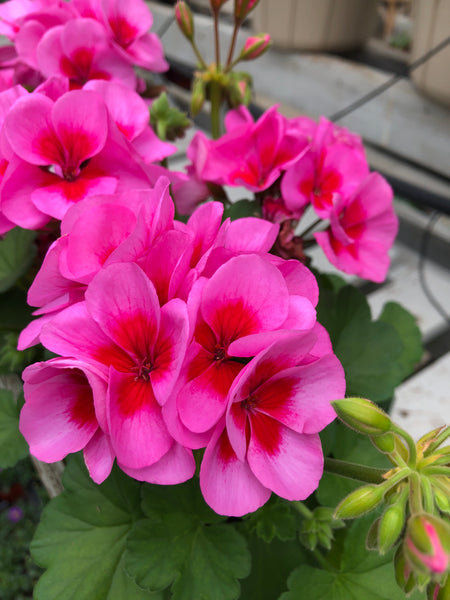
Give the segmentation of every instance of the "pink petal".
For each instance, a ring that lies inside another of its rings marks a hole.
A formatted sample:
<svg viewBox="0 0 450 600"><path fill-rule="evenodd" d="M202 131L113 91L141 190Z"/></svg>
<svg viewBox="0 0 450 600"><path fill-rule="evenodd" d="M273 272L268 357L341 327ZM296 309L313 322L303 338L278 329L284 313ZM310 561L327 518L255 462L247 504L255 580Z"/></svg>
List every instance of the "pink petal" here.
<svg viewBox="0 0 450 600"><path fill-rule="evenodd" d="M58 314L42 328L41 337L42 343L50 350L60 355L73 356L89 363L94 362L99 367L104 364L103 370L106 375L111 364L125 372L129 371L133 364L128 356L107 336L103 332L87 311L85 302L80 302L67 308Z"/></svg>
<svg viewBox="0 0 450 600"><path fill-rule="evenodd" d="M106 106L101 98L97 93L83 90L74 90L64 95L55 102L52 111L52 120L57 135L65 150L65 161L57 163L63 166L78 168L82 162L99 153L105 144L108 132L108 118Z"/></svg>
<svg viewBox="0 0 450 600"><path fill-rule="evenodd" d="M139 469L132 469L119 465L126 474L135 479L161 485L175 485L186 481L194 475L196 466L192 451L188 450L178 443L174 442L166 454L158 461L150 466Z"/></svg>
<svg viewBox="0 0 450 600"><path fill-rule="evenodd" d="M152 284L136 264L121 263L111 265L99 272L89 285L85 296L88 309L93 318L109 338L129 354L137 359L150 358L149 353L155 343L159 327L160 315L159 305L156 293Z"/></svg>
<svg viewBox="0 0 450 600"><path fill-rule="evenodd" d="M201 309L203 317L216 334L218 339L230 342L239 337L279 327L286 318L288 313L288 298L286 286L282 277L277 269L257 255L245 255L233 258L221 267L217 271L205 286L203 294Z"/></svg>
<svg viewBox="0 0 450 600"><path fill-rule="evenodd" d="M270 251L277 238L279 227L278 225L259 218L249 217L245 217L231 222L225 236L224 245L226 248L239 253L246 252L253 253Z"/></svg>
<svg viewBox="0 0 450 600"><path fill-rule="evenodd" d="M158 336L153 349L153 369L150 374L150 378L156 398L161 405L165 403L173 389L185 356L189 330L189 324L186 304L178 299L173 299L161 308L161 318Z"/></svg>
<svg viewBox="0 0 450 600"><path fill-rule="evenodd" d="M200 473L200 486L205 500L216 513L231 516L239 517L256 510L268 500L271 494L270 490L263 486L253 474L247 463L239 460L230 445L226 432L223 428L223 425L219 425L205 452L202 462Z"/></svg>
<svg viewBox="0 0 450 600"><path fill-rule="evenodd" d="M56 135L51 118L52 109L54 104L50 99L40 94L31 94L18 100L11 109L5 119L4 126L7 138L14 152L24 160L35 165L42 165L61 164L64 159L64 151L60 141Z"/></svg>
<svg viewBox="0 0 450 600"><path fill-rule="evenodd" d="M278 495L289 500L302 500L306 498L317 488L323 472L323 457L319 434L306 435L299 434L288 428L281 425L273 419L260 413L254 413L251 418L251 434L247 457L249 467L260 482Z"/></svg>
<svg viewBox="0 0 450 600"><path fill-rule="evenodd" d="M111 442L117 457L118 462L126 468L139 469L152 465L162 458L172 446L173 440L168 431L161 413L161 409L154 396L151 382L138 379L132 374L118 372L111 366L109 387L108 408L109 429L111 437Z"/></svg>
<svg viewBox="0 0 450 600"><path fill-rule="evenodd" d="M85 447L97 430L98 424L95 414L92 390L83 372L79 369L60 369L47 363L39 363L24 372L24 390L26 402L21 412L20 429L30 446L31 453L39 459L49 463L60 460L70 453L76 452Z"/></svg>
<svg viewBox="0 0 450 600"><path fill-rule="evenodd" d="M98 429L86 446L83 453L85 462L89 472L89 474L95 483L100 484L108 477L112 469L115 457L110 441L109 436L103 433L102 429Z"/></svg>
<svg viewBox="0 0 450 600"><path fill-rule="evenodd" d="M198 433L206 432L214 426L225 412L227 394L235 378L242 368L242 364L229 360L220 363L211 361L210 365L198 376L190 381L181 389L177 398L177 406L182 423L193 432Z"/></svg>
<svg viewBox="0 0 450 600"><path fill-rule="evenodd" d="M85 212L84 218L78 219L67 240L67 266L72 276L79 281L89 281L101 268L109 256L130 234L136 223L135 213L125 207L104 203Z"/></svg>

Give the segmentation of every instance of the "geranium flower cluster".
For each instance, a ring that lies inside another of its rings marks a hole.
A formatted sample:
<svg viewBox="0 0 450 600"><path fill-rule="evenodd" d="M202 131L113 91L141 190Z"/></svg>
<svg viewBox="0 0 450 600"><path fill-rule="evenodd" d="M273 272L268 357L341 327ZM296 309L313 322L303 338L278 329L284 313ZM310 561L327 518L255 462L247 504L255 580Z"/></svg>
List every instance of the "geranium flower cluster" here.
<svg viewBox="0 0 450 600"><path fill-rule="evenodd" d="M14 44L2 48L1 89L6 89L16 84L34 88L51 76L60 75L69 78L71 89L80 88L91 79L113 80L135 89L138 83L133 67L135 65L158 72L167 70L168 66L164 58L162 44L157 35L148 31L152 25L152 16L143 0L130 0L125 3L118 0L72 0L68 2L60 0L10 0L0 6L0 32Z"/></svg>
<svg viewBox="0 0 450 600"><path fill-rule="evenodd" d="M208 183L230 186L242 186L254 193L261 204L264 217L284 225L284 235L281 246L287 256L290 252L289 244L295 237L294 228L308 207L312 206L319 220L317 224L322 229L313 235L331 263L342 271L379 282L385 279L389 265L388 251L392 245L398 229L398 222L392 207L392 189L378 173L370 173L360 138L323 118L317 123L308 117L284 118L274 106L255 122L245 106L228 112L225 122L226 133L216 140L210 140L200 132L194 138L188 151L191 164L186 168L191 182L177 185L174 198L181 213L188 214L194 205L209 195Z"/></svg>
<svg viewBox="0 0 450 600"><path fill-rule="evenodd" d="M22 347L38 341L60 357L28 367L23 374L26 401L19 424L34 456L50 463L82 449L91 477L98 483L107 477L114 461L129 475L140 480L162 484L177 484L193 476L196 467L192 450L206 448L200 472L200 484L206 501L220 514L241 515L254 510L266 502L272 491L288 499L305 499L317 486L323 471L323 457L318 432L336 417L330 403L345 393L344 371L333 353L326 331L316 322L317 283L309 270L297 261L280 259L268 253L276 238L279 226L260 219L250 218L222 222L223 205L214 201L197 208L186 225L174 220L174 206L168 192L169 181L162 176L153 189L91 197L70 208L61 222L62 236L52 245L29 292L29 300L42 316L21 334Z"/></svg>

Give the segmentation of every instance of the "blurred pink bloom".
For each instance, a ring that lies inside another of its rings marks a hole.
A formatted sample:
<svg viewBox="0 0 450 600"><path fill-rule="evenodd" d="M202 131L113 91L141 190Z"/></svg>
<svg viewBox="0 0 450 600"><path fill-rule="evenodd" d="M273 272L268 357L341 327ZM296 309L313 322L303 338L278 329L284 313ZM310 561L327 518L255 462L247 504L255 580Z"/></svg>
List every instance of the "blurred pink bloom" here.
<svg viewBox="0 0 450 600"><path fill-rule="evenodd" d="M278 113L275 106L268 110L258 121L254 122L245 106L229 112L226 118L227 133L217 140L210 141L202 152L202 164L199 170L200 177L206 181L211 181L220 185L243 186L252 191L258 192L266 189L276 181L280 174L296 161L307 150L308 142L306 136L300 136L292 131L286 118Z"/></svg>
<svg viewBox="0 0 450 600"><path fill-rule="evenodd" d="M447 522L434 516L423 513L411 516L408 522L404 548L407 559L412 569L421 572L425 571L432 574L443 574L449 571L450 567L450 529Z"/></svg>
<svg viewBox="0 0 450 600"><path fill-rule="evenodd" d="M91 195L109 193L127 188L148 187L150 182L141 162L131 147L110 121L107 108L100 95L92 91L76 90L63 95L54 102L43 94L31 94L17 102L6 116L3 131L13 153L9 158L10 162L5 173L1 194L1 209L7 218L20 226L31 229L40 228L52 218L62 219L70 206Z"/></svg>
<svg viewBox="0 0 450 600"><path fill-rule="evenodd" d="M392 202L392 190L385 180L377 173L371 173L349 199L338 197L330 215L330 226L326 231L313 234L330 262L342 271L377 282L381 282L385 279L390 263L388 252L394 241L398 228L398 220L394 212Z"/></svg>
<svg viewBox="0 0 450 600"><path fill-rule="evenodd" d="M68 77L70 81L71 89L81 88L88 80L116 80L133 89L136 87L136 77L132 66L114 50L110 46L107 31L98 21L87 18L78 18L70 21L63 25L53 27L43 35L36 48L37 62L39 69L46 78L52 75L62 75Z"/></svg>

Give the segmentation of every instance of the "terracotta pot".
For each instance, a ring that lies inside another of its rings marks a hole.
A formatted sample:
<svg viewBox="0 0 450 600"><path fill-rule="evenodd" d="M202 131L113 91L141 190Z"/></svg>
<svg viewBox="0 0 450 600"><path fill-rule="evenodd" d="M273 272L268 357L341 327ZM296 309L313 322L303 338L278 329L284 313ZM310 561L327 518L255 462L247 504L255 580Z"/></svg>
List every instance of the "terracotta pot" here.
<svg viewBox="0 0 450 600"><path fill-rule="evenodd" d="M413 32L411 62L416 60L447 37L450 32L450 0L416 0L413 5ZM424 65L412 72L411 77L415 85L428 96L450 106L450 46L447 47L427 61Z"/></svg>
<svg viewBox="0 0 450 600"><path fill-rule="evenodd" d="M377 14L378 0L261 0L253 13L253 29L257 32L265 32L270 33L274 42L277 46L294 49L329 51L349 50L362 46L372 32L377 22Z"/></svg>

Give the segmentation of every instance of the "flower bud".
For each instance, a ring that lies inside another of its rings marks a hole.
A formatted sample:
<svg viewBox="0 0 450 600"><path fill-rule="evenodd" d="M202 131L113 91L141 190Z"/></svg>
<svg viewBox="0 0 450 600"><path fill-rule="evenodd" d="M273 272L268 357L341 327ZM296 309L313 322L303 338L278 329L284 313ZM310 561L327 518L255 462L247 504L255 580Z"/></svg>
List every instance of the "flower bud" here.
<svg viewBox="0 0 450 600"><path fill-rule="evenodd" d="M442 519L429 514L414 514L408 521L407 530L404 547L405 555L410 566L419 573L437 574L441 575L448 572L450 564L450 525Z"/></svg>
<svg viewBox="0 0 450 600"><path fill-rule="evenodd" d="M450 501L449 497L440 490L440 489L433 487L433 493L435 502L439 510L443 513L450 514Z"/></svg>
<svg viewBox="0 0 450 600"><path fill-rule="evenodd" d="M258 35L249 37L246 41L240 55L240 60L252 60L257 58L266 52L272 44L271 39L269 34L260 34Z"/></svg>
<svg viewBox="0 0 450 600"><path fill-rule="evenodd" d="M384 434L372 437L371 436L371 440L374 446L382 452L388 454L394 451L395 447L395 439L394 434L389 432Z"/></svg>
<svg viewBox="0 0 450 600"><path fill-rule="evenodd" d="M359 432L370 435L379 435L391 430L392 425L389 417L384 411L371 401L360 398L346 398L341 400L333 401L332 404L338 416L345 424Z"/></svg>
<svg viewBox="0 0 450 600"><path fill-rule="evenodd" d="M175 6L175 15L177 23L180 29L183 34L188 40L192 40L194 36L194 27L193 16L191 11L186 3L182 0L178 0Z"/></svg>
<svg viewBox="0 0 450 600"><path fill-rule="evenodd" d="M348 519L358 517L372 510L382 502L386 488L382 485L368 485L359 488L348 495L341 501L335 510L334 516L338 519Z"/></svg>
<svg viewBox="0 0 450 600"><path fill-rule="evenodd" d="M409 594L416 587L417 581L415 575L411 570L406 560L403 546L399 546L395 554L394 559L394 569L396 581L399 586L405 593L405 594Z"/></svg>
<svg viewBox="0 0 450 600"><path fill-rule="evenodd" d="M195 78L192 85L191 104L190 109L192 117L195 117L201 110L205 101L206 95L206 85L202 78Z"/></svg>
<svg viewBox="0 0 450 600"><path fill-rule="evenodd" d="M384 554L390 550L398 539L405 525L405 508L407 496L405 495L394 504L388 507L380 519L378 530L378 547L380 554Z"/></svg>
<svg viewBox="0 0 450 600"><path fill-rule="evenodd" d="M259 0L235 0L234 12L235 20L238 21L243 21L247 16L255 7L258 4Z"/></svg>
<svg viewBox="0 0 450 600"><path fill-rule="evenodd" d="M427 587L427 600L448 600L450 597L450 576L448 576L445 581L446 582L441 583L437 583L433 582Z"/></svg>

